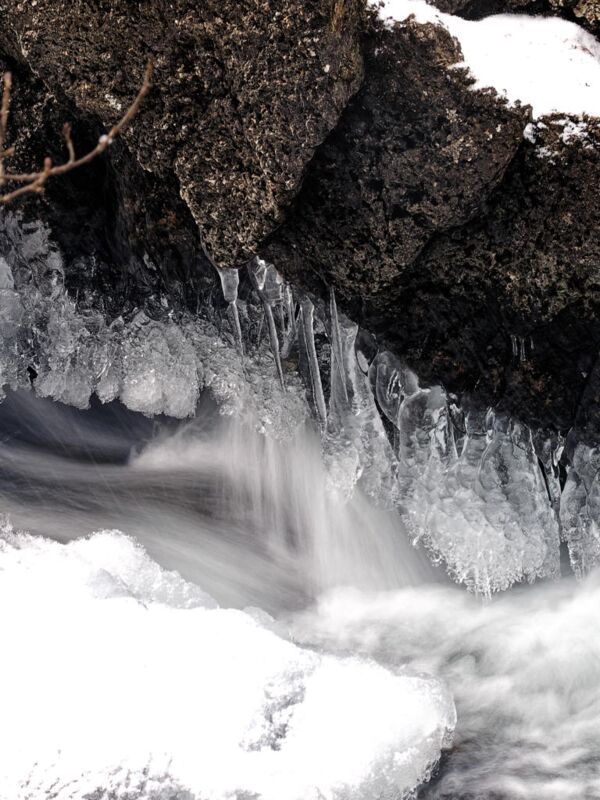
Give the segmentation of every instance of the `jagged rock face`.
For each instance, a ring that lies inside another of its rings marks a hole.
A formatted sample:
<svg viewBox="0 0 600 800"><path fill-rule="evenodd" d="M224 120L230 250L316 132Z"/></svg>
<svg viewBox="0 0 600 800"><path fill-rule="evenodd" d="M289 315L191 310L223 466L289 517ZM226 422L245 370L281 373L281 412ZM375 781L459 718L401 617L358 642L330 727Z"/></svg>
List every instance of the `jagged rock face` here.
<svg viewBox="0 0 600 800"><path fill-rule="evenodd" d="M199 4L190 0L133 2L127 0L93 3L86 0L40 0L36 2L0 2L3 23L0 44L4 51L42 77L47 87L68 98L83 114L92 114L106 124L115 120L131 101L149 57L154 61L156 88L124 138L139 164L171 188L177 187L201 231L205 244L217 263L227 266L251 257L261 240L281 221L282 211L296 193L304 169L315 149L336 124L341 111L360 82L362 65L357 36L364 8L360 0L295 0L228 2L208 0Z"/></svg>
<svg viewBox="0 0 600 800"><path fill-rule="evenodd" d="M280 264L288 264L297 282L309 271L340 289L343 308L393 350L403 354L425 380L441 380L450 391L475 393L479 401L496 405L538 424L568 428L573 422L600 343L600 238L596 231L600 202L593 187L600 176L597 130L591 124L586 138L566 144L560 134L562 126L544 128L535 144L522 136L529 118L528 109L506 108L491 96L472 92L463 74L446 68L457 59L452 39L440 28L407 24L379 37L366 64L366 81L337 128L317 154L287 222L271 239L265 251Z"/></svg>
<svg viewBox="0 0 600 800"><path fill-rule="evenodd" d="M538 424L566 430L577 420L590 440L600 437L600 421L592 409L598 394L590 382L600 343L600 238L597 231L600 133L590 120L586 137L566 143L562 126L551 125L524 139L530 110L506 107L493 93L474 92L466 73L451 67L461 58L457 43L441 28L410 23L386 30L372 22L361 0L260 2L144 3L40 0L35 4L1 2L0 52L19 65L14 120L23 166L47 153L61 157L60 127L70 118L81 150L118 117L136 91L148 53L156 62L156 85L139 116L103 160L90 169L50 185L46 201L29 201L26 211L49 221L73 265L66 269L70 289L94 287L113 311L126 296L131 304L160 302L166 294L193 309L216 285L206 248L221 266L239 264L257 249L300 287L322 293L327 285L335 287L341 307L389 348L406 358L422 377ZM448 1L442 8L474 16L515 7ZM97 255L96 274L77 274L77 247Z"/></svg>
<svg viewBox="0 0 600 800"><path fill-rule="evenodd" d="M460 60L458 46L445 30L429 25L410 24L373 41L364 84L337 127L311 162L303 187L285 225L273 235L267 252L280 264L294 256L299 279L307 267L320 274L326 283L340 286L346 299L359 298L364 305L397 289L435 234L469 221L500 181L521 143L528 112L509 110L492 96L473 92L462 70L448 71L448 66Z"/></svg>

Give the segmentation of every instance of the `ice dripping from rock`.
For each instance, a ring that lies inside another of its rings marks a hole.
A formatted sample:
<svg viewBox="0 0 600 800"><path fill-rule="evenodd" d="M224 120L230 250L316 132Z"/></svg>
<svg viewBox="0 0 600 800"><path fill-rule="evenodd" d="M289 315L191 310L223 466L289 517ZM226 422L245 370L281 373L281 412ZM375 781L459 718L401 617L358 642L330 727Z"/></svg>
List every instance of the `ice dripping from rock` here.
<svg viewBox="0 0 600 800"><path fill-rule="evenodd" d="M0 267L3 339L1 363L3 385L18 389L33 384L36 393L85 409L93 392L105 403L118 397L127 407L151 415L162 414L182 418L193 415L201 391L209 389L224 414L236 414L270 436L288 438L312 417L319 424L330 489L349 498L357 487L382 505L397 507L415 544L423 544L456 580L485 595L508 588L516 582L558 577L561 528L576 572L582 575L599 561L596 452L581 443L574 448L565 488L561 493L557 464L563 446L555 434L534 430L499 411L473 406L467 398L449 397L441 386L420 386L417 376L396 356L369 341L352 321L339 312L333 291L328 302L300 294L282 281L274 266L255 258L249 265L250 285L239 314L239 271L220 271L226 314L210 306L194 316L167 310L160 318L151 318L144 309L110 320L93 307L72 298L65 289L61 255L44 228L9 218ZM259 334L265 320L267 336Z"/></svg>

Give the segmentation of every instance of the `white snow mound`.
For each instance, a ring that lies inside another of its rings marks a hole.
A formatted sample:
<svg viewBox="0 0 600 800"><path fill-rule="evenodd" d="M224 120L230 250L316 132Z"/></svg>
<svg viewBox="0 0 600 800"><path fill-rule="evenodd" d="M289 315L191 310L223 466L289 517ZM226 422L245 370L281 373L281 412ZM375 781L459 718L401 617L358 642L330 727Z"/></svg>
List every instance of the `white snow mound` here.
<svg viewBox="0 0 600 800"><path fill-rule="evenodd" d="M404 21L413 14L418 23L432 23L444 26L460 43L464 60L461 65L468 67L476 81L476 88L494 88L512 103L519 101L532 106L534 117L555 113L600 116L600 44L596 38L576 24L558 18L509 14L491 16L478 21L470 21L441 12L422 0L370 0L370 4L378 8L380 16L391 24Z"/></svg>
<svg viewBox="0 0 600 800"><path fill-rule="evenodd" d="M371 662L325 656L300 648L269 630L245 612L217 608L212 600L176 574L162 571L133 540L117 532L105 532L65 545L13 532L7 525L0 535L0 685L2 689L0 724L0 800L137 799L217 800L234 797L273 800L337 800L344 798L404 797L429 775L455 724L455 707L441 684L432 679L394 674Z"/></svg>

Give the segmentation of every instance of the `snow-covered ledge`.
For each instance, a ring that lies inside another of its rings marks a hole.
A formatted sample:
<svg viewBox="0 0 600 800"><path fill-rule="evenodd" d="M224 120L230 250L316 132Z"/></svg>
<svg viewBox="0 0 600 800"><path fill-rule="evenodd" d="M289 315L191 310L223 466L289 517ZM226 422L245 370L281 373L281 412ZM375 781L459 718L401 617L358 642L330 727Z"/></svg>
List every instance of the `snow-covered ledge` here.
<svg viewBox="0 0 600 800"><path fill-rule="evenodd" d="M471 21L441 12L423 0L370 0L371 5L378 8L380 17L390 25L407 20L412 15L417 23L432 23L445 27L459 42L464 58L456 67L467 67L476 81L474 88L482 89L493 88L510 103L520 102L532 106L534 118L557 113L600 117L600 41L576 24L557 18L509 14L491 16L478 21Z"/></svg>

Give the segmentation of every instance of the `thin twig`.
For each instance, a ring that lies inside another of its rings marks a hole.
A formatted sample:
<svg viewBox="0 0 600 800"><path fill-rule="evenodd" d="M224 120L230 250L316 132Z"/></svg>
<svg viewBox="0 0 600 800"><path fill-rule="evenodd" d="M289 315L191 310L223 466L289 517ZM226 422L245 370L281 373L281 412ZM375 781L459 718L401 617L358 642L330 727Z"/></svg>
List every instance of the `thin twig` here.
<svg viewBox="0 0 600 800"><path fill-rule="evenodd" d="M10 182L27 184L18 189L0 196L0 204L6 204L27 193L40 193L50 177L64 174L88 163L104 152L137 113L145 97L151 88L152 65L150 62L146 68L142 85L136 97L123 116L108 132L100 137L96 146L84 156L77 158L71 135L71 126L67 123L63 128L63 136L69 157L65 163L53 166L51 159L45 158L43 170L29 173L8 173L4 171L4 159L14 154L14 148L3 151L7 127L10 102L11 78L10 73L5 73L2 101L0 112L0 185Z"/></svg>
<svg viewBox="0 0 600 800"><path fill-rule="evenodd" d="M69 155L68 163L73 163L76 159L74 147L71 135L71 127L70 123L66 123L63 127L63 135Z"/></svg>
<svg viewBox="0 0 600 800"><path fill-rule="evenodd" d="M0 202L5 204L27 193L41 193L45 184L52 173L52 160L46 156L44 164L44 169L38 173L36 179L30 183L25 185L14 191L0 197Z"/></svg>
<svg viewBox="0 0 600 800"><path fill-rule="evenodd" d="M4 74L2 98L0 109L0 186L5 184L4 171L4 161L9 151L5 151L5 144L9 113L12 83L12 76L10 72Z"/></svg>

